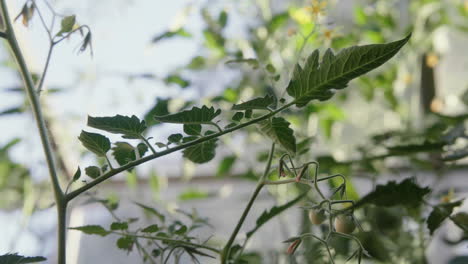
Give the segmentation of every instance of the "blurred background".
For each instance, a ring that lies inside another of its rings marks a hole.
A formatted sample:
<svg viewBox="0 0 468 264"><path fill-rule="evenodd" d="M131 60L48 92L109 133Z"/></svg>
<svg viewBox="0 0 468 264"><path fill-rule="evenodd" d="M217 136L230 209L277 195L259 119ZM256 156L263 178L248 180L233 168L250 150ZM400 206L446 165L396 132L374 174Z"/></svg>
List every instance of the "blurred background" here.
<svg viewBox="0 0 468 264"><path fill-rule="evenodd" d="M87 25L92 31L92 45L81 51L85 36L73 35L54 47L41 98L64 186L71 179L76 169L103 163L85 150L77 139L82 129L94 130L86 127L86 116L135 115L147 121L152 143L167 144L169 135L183 131L181 125L159 124L151 116L175 112L192 106L213 105L223 110L222 118L229 120L233 113L228 111L233 104L268 94L283 98L295 63L302 63L313 50L331 48L336 51L348 46L390 42L402 38L412 31L410 43L390 62L353 82L329 101L312 103L303 110L293 109L284 113L296 134L301 161L316 160L321 163L321 173L342 173L349 178L348 192L356 200L379 183L411 176L421 184L433 187L430 198L433 203L466 197L468 187L466 119L468 115L468 0L372 0L288 1L280 0L210 1L123 1L119 0L83 1L31 1L8 1L11 17L19 16L14 25L31 71L41 77L49 49L49 40L40 18L58 24L63 16L76 15L76 25ZM136 226L145 226L156 221L139 203L156 209L171 219L200 226L192 234L219 246L226 241L255 186L255 181L261 174L271 142L252 127L221 138L213 160L201 165L184 160L180 152L149 162L129 172L121 173L71 204L69 226L98 225L107 226L117 219L139 218ZM55 260L56 214L47 170L35 123L12 55L4 41L0 51L0 129L0 224L1 228L0 253L19 252L23 255L43 255L53 264ZM360 215L365 224L381 231L382 247L368 263L468 263L467 234L451 223L447 223L431 237L423 223L429 212L411 212L403 208L391 208L383 212L371 208ZM267 225L247 243L246 255L247 263L297 263L285 253L284 240L302 230L311 229L300 208L293 208ZM98 237L71 230L68 234L68 263L143 263L145 253L116 246L117 236ZM288 201L299 191L290 186L276 186L261 194L240 235L241 240L263 210ZM302 252L301 258L327 264L322 252ZM350 248L346 241L337 241L337 252L345 260ZM393 146L407 146L399 153L386 154ZM33 6L39 11L24 14L23 6ZM451 141L442 148L432 148L442 139ZM382 216L393 224L382 226L377 220ZM193 263L185 255L179 263ZM148 263L160 263L157 255L154 261L147 259ZM201 263L216 263L207 257ZM121 140L118 136L110 135L113 141ZM90 181L88 175L79 180Z"/></svg>

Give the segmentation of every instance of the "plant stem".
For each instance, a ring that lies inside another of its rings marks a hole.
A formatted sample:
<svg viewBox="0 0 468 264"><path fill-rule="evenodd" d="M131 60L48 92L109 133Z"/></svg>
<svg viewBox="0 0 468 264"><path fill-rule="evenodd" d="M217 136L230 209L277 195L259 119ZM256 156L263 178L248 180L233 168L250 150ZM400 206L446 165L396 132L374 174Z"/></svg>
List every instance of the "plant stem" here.
<svg viewBox="0 0 468 264"><path fill-rule="evenodd" d="M157 153L153 146L151 144L148 140L144 135L140 135L142 140L143 140L145 144L149 147L153 154L156 154Z"/></svg>
<svg viewBox="0 0 468 264"><path fill-rule="evenodd" d="M42 112L39 99L36 93L34 83L16 38L7 7L6 0L0 0L2 17L4 18L5 26L5 35L11 49L18 64L25 86L26 93L31 105L32 112L36 121L43 149L45 155L57 207L58 221L58 264L65 264L66 250L66 210L67 202L65 198L59 182L54 160L54 156L48 135L44 118Z"/></svg>
<svg viewBox="0 0 468 264"><path fill-rule="evenodd" d="M185 143L159 152L155 154L149 155L140 159L126 164L120 167L107 172L91 182L71 192L66 196L66 200L69 201L73 199L82 193L92 188L102 182L106 180L119 173L149 161L169 154L198 144L221 136L240 129L271 117L285 109L293 105L295 102L293 101L274 111L231 128L223 130L223 131L200 138L196 140Z"/></svg>
<svg viewBox="0 0 468 264"><path fill-rule="evenodd" d="M196 248L202 248L213 252L219 254L221 250L212 247L201 244L192 243L187 241L175 239L173 239L165 237L155 236L137 235L124 233L112 231L111 233L124 236L124 235L139 238L157 240L182 244Z"/></svg>
<svg viewBox="0 0 468 264"><path fill-rule="evenodd" d="M275 148L275 144L273 143L270 151L267 163L265 167L264 173L259 180L257 184L256 188L253 193L236 226L229 239L225 246L221 255L221 264L225 264L229 258L231 247L250 210L256 198L265 184L264 185L264 180L267 176L270 170Z"/></svg>

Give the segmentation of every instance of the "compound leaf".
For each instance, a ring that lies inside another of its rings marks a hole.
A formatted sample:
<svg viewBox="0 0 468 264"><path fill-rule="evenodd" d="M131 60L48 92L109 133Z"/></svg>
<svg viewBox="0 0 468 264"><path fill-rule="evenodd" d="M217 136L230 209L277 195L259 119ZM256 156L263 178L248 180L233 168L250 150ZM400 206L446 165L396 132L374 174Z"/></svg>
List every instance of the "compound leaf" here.
<svg viewBox="0 0 468 264"><path fill-rule="evenodd" d="M401 40L385 44L376 44L360 46L355 46L344 49L335 56L329 48L324 54L321 62L319 64L319 51L315 50L308 58L303 68L298 63L295 67L292 78L286 90L290 96L294 97L296 106L301 107L305 106L310 101L316 99L322 101L330 99L334 94L333 89L342 89L346 87L349 81L378 67L394 56L408 41L411 35L409 35Z"/></svg>
<svg viewBox="0 0 468 264"><path fill-rule="evenodd" d="M296 140L294 136L294 131L289 127L290 123L281 117L274 117L270 120L267 119L258 123L260 130L274 141L282 146L288 151L294 154L296 151Z"/></svg>
<svg viewBox="0 0 468 264"><path fill-rule="evenodd" d="M141 135L146 128L145 121L140 121L139 118L134 115L130 116L132 117L118 115L111 117L94 117L88 116L88 126L105 131L116 134L123 134L123 138L136 139L141 138Z"/></svg>
<svg viewBox="0 0 468 264"><path fill-rule="evenodd" d="M78 138L82 143L84 147L96 154L98 156L105 156L105 154L109 151L110 147L110 140L106 137L100 134L88 132L87 132L83 130Z"/></svg>
<svg viewBox="0 0 468 264"><path fill-rule="evenodd" d="M216 152L215 152L217 145L217 138L209 140L208 140L190 147L184 149L183 154L184 157L195 163L203 163L207 162L211 160L215 157Z"/></svg>
<svg viewBox="0 0 468 264"><path fill-rule="evenodd" d="M189 110L185 110L178 113L161 116L155 116L156 121L166 123L189 124L207 124L211 123L213 119L221 113L221 109L215 110L213 106L209 108L206 106L202 106L202 108L194 107Z"/></svg>
<svg viewBox="0 0 468 264"><path fill-rule="evenodd" d="M274 103L274 97L271 95L266 95L266 96L262 98L262 97L255 98L246 102L239 104L235 104L232 106L232 110L244 110L263 109L268 109L268 105L269 106Z"/></svg>

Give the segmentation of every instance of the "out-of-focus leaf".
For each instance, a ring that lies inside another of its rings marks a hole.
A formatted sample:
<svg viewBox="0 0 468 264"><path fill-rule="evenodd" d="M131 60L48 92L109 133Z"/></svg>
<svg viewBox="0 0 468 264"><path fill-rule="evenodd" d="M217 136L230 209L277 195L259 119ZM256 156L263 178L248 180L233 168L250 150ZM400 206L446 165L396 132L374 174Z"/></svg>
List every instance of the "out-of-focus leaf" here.
<svg viewBox="0 0 468 264"><path fill-rule="evenodd" d="M64 33L68 33L72 31L76 22L76 16L74 15L70 15L72 16L67 16L62 19L61 24L61 28L57 35L60 35Z"/></svg>
<svg viewBox="0 0 468 264"><path fill-rule="evenodd" d="M290 123L281 117L273 117L271 120L267 119L258 123L260 131L269 137L275 142L279 144L288 151L294 154L296 151L296 140L294 136L294 131L289 127Z"/></svg>
<svg viewBox="0 0 468 264"><path fill-rule="evenodd" d="M97 225L86 225L88 226L74 227L68 228L72 230L77 230L82 232L86 234L95 235L105 236L109 234L110 232L105 229L101 226Z"/></svg>
<svg viewBox="0 0 468 264"><path fill-rule="evenodd" d="M180 28L174 31L167 31L160 34L156 36L152 39L152 43L155 43L160 41L164 39L167 39L175 37L182 37L187 38L191 37L191 34L184 29L182 28Z"/></svg>
<svg viewBox="0 0 468 264"><path fill-rule="evenodd" d="M111 230L127 230L128 228L128 223L126 222L113 222L110 227Z"/></svg>
<svg viewBox="0 0 468 264"><path fill-rule="evenodd" d="M388 150L393 153L404 154L408 154L420 152L438 152L442 151L443 146L445 146L445 142L437 142L433 143L426 141L421 144L417 144L401 145L397 146L387 147Z"/></svg>
<svg viewBox="0 0 468 264"><path fill-rule="evenodd" d="M122 134L124 138L135 139L139 139L147 127L146 126L145 121L140 121L139 118L134 115L130 116L132 117L118 115L111 117L96 117L88 116L88 120L87 125L94 128L106 131L111 133L118 134Z"/></svg>
<svg viewBox="0 0 468 264"><path fill-rule="evenodd" d="M141 230L143 232L147 233L151 233L158 232L160 229L158 225L154 224L152 225L151 225Z"/></svg>
<svg viewBox="0 0 468 264"><path fill-rule="evenodd" d="M367 204L373 204L378 206L382 206L389 207L399 205L405 206L410 208L419 206L423 201L423 197L429 193L430 189L427 187L421 187L416 184L412 178L408 178L399 183L394 182L396 181L391 181L383 185L377 185L375 190L365 196L361 199L355 203L354 208L357 208Z"/></svg>
<svg viewBox="0 0 468 264"><path fill-rule="evenodd" d="M305 106L310 101L316 99L322 101L330 99L334 94L334 90L345 88L349 81L378 67L390 59L406 44L410 37L410 35L401 40L386 44L377 44L361 46L354 46L343 50L336 55L329 49L324 53L321 63L319 63L319 54L318 50L314 51L307 60L303 68L297 63L291 80L287 88L288 94L295 98L296 106L301 107Z"/></svg>
<svg viewBox="0 0 468 264"><path fill-rule="evenodd" d="M286 12L282 13L276 14L267 22L266 26L268 30L268 32L272 33L282 26L287 22L289 18L289 14Z"/></svg>
<svg viewBox="0 0 468 264"><path fill-rule="evenodd" d="M272 105L274 102L274 97L271 95L266 95L265 97L261 98L262 97L256 98L255 98L246 102L238 104L234 104L232 107L232 110L244 110L263 109L268 109L268 106Z"/></svg>
<svg viewBox="0 0 468 264"><path fill-rule="evenodd" d="M244 59L236 59L227 61L226 64L241 63L245 63L252 67L253 69L257 69L259 67L259 63L257 59L251 58L246 58Z"/></svg>
<svg viewBox="0 0 468 264"><path fill-rule="evenodd" d="M461 212L454 215L449 218L459 227L466 232L468 232L468 213L464 212Z"/></svg>
<svg viewBox="0 0 468 264"><path fill-rule="evenodd" d="M116 244L118 248L127 251L131 251L133 247L134 242L134 238L130 236L123 236L125 237L121 237L117 240Z"/></svg>
<svg viewBox="0 0 468 264"><path fill-rule="evenodd" d="M156 103L149 111L145 114L144 119L148 127L155 125L160 124L160 122L156 121L153 116L162 116L167 115L169 114L168 105L170 99L165 99L157 98Z"/></svg>
<svg viewBox="0 0 468 264"><path fill-rule="evenodd" d="M164 80L166 84L176 84L182 88L185 88L189 86L191 82L181 77L180 75L176 74L170 74L172 75L168 75Z"/></svg>
<svg viewBox="0 0 468 264"><path fill-rule="evenodd" d="M199 70L206 66L206 61L204 57L200 56L197 56L193 58L192 59L188 65L187 66L188 69L195 70Z"/></svg>
<svg viewBox="0 0 468 264"><path fill-rule="evenodd" d="M213 159L215 156L217 144L217 138L215 138L190 147L184 149L183 154L184 157L195 163L205 163Z"/></svg>
<svg viewBox="0 0 468 264"><path fill-rule="evenodd" d="M45 257L39 256L31 257L27 257L19 255L16 253L7 253L9 254L1 255L0 258L0 263L3 264L17 264L32 263L41 262L47 260Z"/></svg>
<svg viewBox="0 0 468 264"><path fill-rule="evenodd" d="M232 117L231 119L236 122L237 122L241 121L244 116L244 113L242 112L236 112Z"/></svg>
<svg viewBox="0 0 468 264"><path fill-rule="evenodd" d="M0 112L0 116L15 114L18 114L23 112L24 111L23 107L12 107L14 108L9 108L4 110Z"/></svg>
<svg viewBox="0 0 468 264"><path fill-rule="evenodd" d="M213 119L221 113L221 109L215 110L214 107L209 108L206 106L202 106L202 108L194 107L190 110L186 110L178 113L161 116L156 116L154 117L157 121L165 123L191 124L207 124L211 123Z"/></svg>
<svg viewBox="0 0 468 264"><path fill-rule="evenodd" d="M458 201L449 203L443 203L438 205L434 207L427 220L427 225L430 231L431 236L437 228L441 225L443 221L451 215L455 207L459 206L463 203L463 199Z"/></svg>
<svg viewBox="0 0 468 264"><path fill-rule="evenodd" d="M211 196L210 193L196 189L192 188L189 188L178 195L178 199L182 201L194 200L205 199L210 197Z"/></svg>
<svg viewBox="0 0 468 264"><path fill-rule="evenodd" d="M216 175L217 177L221 177L226 176L226 174L230 171L234 164L237 158L237 157L233 155L234 156L228 156L222 159L223 160L219 163Z"/></svg>
<svg viewBox="0 0 468 264"><path fill-rule="evenodd" d="M221 28L223 28L227 25L228 19L228 14L224 9L219 15L218 19L218 23Z"/></svg>
<svg viewBox="0 0 468 264"><path fill-rule="evenodd" d="M159 212L155 209L151 207L145 205L137 202L134 202L136 205L145 210L145 212L147 212L155 216L161 220L161 222L164 222L165 220L165 216Z"/></svg>
<svg viewBox="0 0 468 264"><path fill-rule="evenodd" d="M81 142L82 142L83 146L98 156L105 156L106 154L110 149L110 140L106 137L100 134L87 132L83 130L78 138Z"/></svg>
<svg viewBox="0 0 468 264"><path fill-rule="evenodd" d="M359 240L362 244L364 248L368 253L371 257L379 261L385 262L390 260L389 249L386 248L385 244L381 239L382 236L380 234L373 232L361 232L356 235Z"/></svg>

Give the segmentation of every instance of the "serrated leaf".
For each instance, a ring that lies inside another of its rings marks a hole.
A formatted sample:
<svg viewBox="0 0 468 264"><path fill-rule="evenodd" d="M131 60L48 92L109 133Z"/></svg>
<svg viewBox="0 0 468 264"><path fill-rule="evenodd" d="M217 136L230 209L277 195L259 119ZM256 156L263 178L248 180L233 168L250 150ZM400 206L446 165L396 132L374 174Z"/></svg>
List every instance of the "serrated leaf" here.
<svg viewBox="0 0 468 264"><path fill-rule="evenodd" d="M39 256L31 257L27 257L19 255L16 253L7 253L9 254L1 255L0 258L0 263L3 264L17 264L32 263L41 262L47 260L45 257Z"/></svg>
<svg viewBox="0 0 468 264"><path fill-rule="evenodd" d="M271 95L266 95L265 97L261 98L261 97L253 99L243 103L239 104L235 104L232 106L232 110L247 110L260 109L264 110L269 108L267 107L274 103L274 97Z"/></svg>
<svg viewBox="0 0 468 264"><path fill-rule="evenodd" d="M145 205L137 202L134 202L134 204L135 204L141 208L145 210L144 211L149 213L155 216L161 220L161 222L164 222L165 220L165 216L159 212L155 209L151 207Z"/></svg>
<svg viewBox="0 0 468 264"><path fill-rule="evenodd" d="M234 121L239 122L244 117L244 113L242 112L236 112L232 117L231 119Z"/></svg>
<svg viewBox="0 0 468 264"><path fill-rule="evenodd" d="M148 233L152 233L157 232L161 229L157 226L159 225L154 224L152 225L151 225L141 230L143 232Z"/></svg>
<svg viewBox="0 0 468 264"><path fill-rule="evenodd" d="M122 134L124 138L135 139L139 139L146 128L145 121L140 121L139 118L134 115L130 116L132 117L118 115L111 117L94 117L88 116L88 120L87 125L94 128L106 131L111 133L118 134Z"/></svg>
<svg viewBox="0 0 468 264"><path fill-rule="evenodd" d="M196 136L200 135L202 127L200 124L184 124L183 128L184 132L188 135Z"/></svg>
<svg viewBox="0 0 468 264"><path fill-rule="evenodd" d="M126 142L116 142L114 147L112 149L112 154L120 166L124 165L132 161L138 160L137 159L137 155L138 153L138 158L140 158L144 156L148 149L147 145L143 143L139 143L136 148L130 144Z"/></svg>
<svg viewBox="0 0 468 264"><path fill-rule="evenodd" d="M128 228L128 223L126 222L113 222L110 227L111 230L127 230Z"/></svg>
<svg viewBox="0 0 468 264"><path fill-rule="evenodd" d="M121 237L117 240L116 244L118 248L123 250L130 251L131 251L134 243L134 238L129 236L123 236L125 237Z"/></svg>
<svg viewBox="0 0 468 264"><path fill-rule="evenodd" d="M349 81L378 67L394 56L408 41L411 35L401 40L385 44L376 44L360 46L355 46L344 49L335 55L329 48L324 54L321 62L319 64L319 53L317 49L309 56L303 68L298 63L295 67L292 78L287 88L287 93L295 99L296 106L301 107L305 106L310 101L316 99L322 101L330 99L334 94L333 89L342 89L346 87Z"/></svg>
<svg viewBox="0 0 468 264"><path fill-rule="evenodd" d="M194 107L190 110L186 110L178 113L161 116L156 116L154 117L157 121L165 123L190 124L207 124L211 123L213 119L221 113L221 109L215 110L213 106L209 108L206 106L202 106L202 108Z"/></svg>
<svg viewBox="0 0 468 264"><path fill-rule="evenodd" d="M294 153L296 152L296 140L294 136L294 131L289 127L290 123L281 117L273 117L271 120L267 119L262 121L258 123L258 126L261 132L262 132L273 140L274 142L279 144L289 152Z"/></svg>
<svg viewBox="0 0 468 264"><path fill-rule="evenodd" d="M144 119L148 127L160 124L160 122L156 121L153 116L162 116L167 115L169 114L168 105L170 99L165 99L157 98L156 103L149 111L145 114Z"/></svg>
<svg viewBox="0 0 468 264"><path fill-rule="evenodd" d="M182 140L183 136L182 134L178 133L174 134L172 134L168 137L168 141L171 143L178 143Z"/></svg>
<svg viewBox="0 0 468 264"><path fill-rule="evenodd" d="M391 207L392 206L400 205L408 207L416 207L420 205L423 201L423 197L431 191L428 187L421 187L416 184L411 178L408 178L399 183L394 182L396 181L391 181L384 185L377 185L375 190L365 196L357 202L354 206L354 208L360 207L367 204L373 204L379 206Z"/></svg>
<svg viewBox="0 0 468 264"><path fill-rule="evenodd" d="M87 132L83 130L78 138L81 142L82 142L83 146L98 156L105 156L108 151L109 151L110 147L110 140L106 137L100 134Z"/></svg>
<svg viewBox="0 0 468 264"><path fill-rule="evenodd" d="M275 206L268 210L263 211L263 212L256 221L256 226L250 231L246 233L247 238L251 237L257 230L270 220L278 215L291 207L301 200L304 196L305 197L306 193L303 193L298 196L294 199L281 206ZM287 240L283 242L290 242ZM296 239L292 240L295 241Z"/></svg>
<svg viewBox="0 0 468 264"><path fill-rule="evenodd" d="M219 164L216 175L217 177L221 177L226 176L226 174L230 171L234 164L237 158L237 157L233 155L234 156L228 156L222 159L222 160Z"/></svg>
<svg viewBox="0 0 468 264"><path fill-rule="evenodd" d="M72 227L68 229L76 230L80 231L86 234L93 235L99 235L104 237L105 236L109 234L110 232L105 229L101 226L97 225L89 225L85 226L77 227Z"/></svg>
<svg viewBox="0 0 468 264"><path fill-rule="evenodd" d="M80 177L81 175L81 170L79 166L77 169L77 170L74 175L72 179L73 182L77 181Z"/></svg>
<svg viewBox="0 0 468 264"><path fill-rule="evenodd" d="M183 154L184 158L186 158L195 163L203 163L207 162L211 160L215 157L215 152L217 145L217 138L215 138L189 147L185 149L184 148Z"/></svg>
<svg viewBox="0 0 468 264"><path fill-rule="evenodd" d="M94 179L100 176L101 174L101 169L99 167L95 166L88 166L90 167L86 167L85 170L86 175Z"/></svg>
<svg viewBox="0 0 468 264"><path fill-rule="evenodd" d="M455 202L449 203L443 203L438 205L434 207L427 220L427 225L430 231L431 236L437 228L441 225L443 221L451 215L455 207L461 206L464 200L460 200Z"/></svg>

